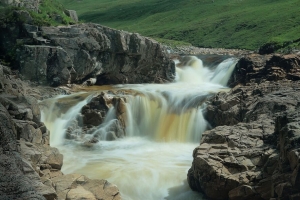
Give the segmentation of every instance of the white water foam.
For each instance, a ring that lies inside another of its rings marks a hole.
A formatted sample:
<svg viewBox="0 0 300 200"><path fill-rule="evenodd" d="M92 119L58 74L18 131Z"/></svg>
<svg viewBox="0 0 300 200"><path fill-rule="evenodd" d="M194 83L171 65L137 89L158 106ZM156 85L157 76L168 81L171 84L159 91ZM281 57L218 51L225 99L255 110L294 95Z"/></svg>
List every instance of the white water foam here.
<svg viewBox="0 0 300 200"><path fill-rule="evenodd" d="M202 199L201 194L191 191L188 186L186 180L187 171L191 165L193 149L199 144L202 132L206 129L207 123L203 116L203 102L206 96L224 90L236 62L236 59L226 59L212 70L203 66L202 60L192 56L186 64L178 63L176 70L177 74L176 83L164 84L140 84L115 86L119 89L131 89L138 91L140 95L127 97L126 110L127 117L126 137L115 141L106 141L106 128L115 120L114 108L110 109L104 122L97 131L102 133L99 143L90 148L82 146L80 142L64 140L65 131L69 124L73 122L83 105L87 104L88 98L78 98L77 103L73 103L64 113L60 113L61 109L54 103L59 100L67 103L75 97L70 96L58 97L52 102L50 109L44 109L42 119L51 131L51 145L58 147L64 155L64 164L62 169L64 173L79 173L84 174L91 178L105 179L117 185L121 192L123 200L157 200L161 199L174 200L190 199L191 200Z"/></svg>

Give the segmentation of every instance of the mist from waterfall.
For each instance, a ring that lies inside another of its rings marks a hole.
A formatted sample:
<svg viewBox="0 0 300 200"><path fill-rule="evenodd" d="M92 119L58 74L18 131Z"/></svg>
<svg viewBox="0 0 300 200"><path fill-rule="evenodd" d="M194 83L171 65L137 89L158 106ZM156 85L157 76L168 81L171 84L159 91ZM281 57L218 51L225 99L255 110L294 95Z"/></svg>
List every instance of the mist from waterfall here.
<svg viewBox="0 0 300 200"><path fill-rule="evenodd" d="M227 89L226 85L237 61L236 59L230 58L211 68L203 66L203 61L193 56L176 61L176 82L167 84L143 84L121 85L114 86L114 90L131 90L136 91L138 95L126 95L126 137L113 141L107 141L106 133L110 126L116 119L115 108L110 108L105 120L95 132L100 133L100 141L92 147L88 148L82 145L82 141L64 140L67 131L81 131L80 127L81 121L79 115L81 108L94 96L94 92L83 93L66 96L59 96L53 99L46 100L41 103L49 106L43 106L42 120L51 132L51 145L58 147L64 155L64 164L62 169L64 173L80 173L92 178L106 179L117 185L121 192L123 199L128 200L144 199L149 200L168 199L172 200L181 199L202 199L201 195L190 190L186 182L186 175L192 161L192 153L195 147L200 143L201 135L207 128L208 124L202 115L205 108L205 100L210 96L216 93ZM69 129L70 125L79 129Z"/></svg>

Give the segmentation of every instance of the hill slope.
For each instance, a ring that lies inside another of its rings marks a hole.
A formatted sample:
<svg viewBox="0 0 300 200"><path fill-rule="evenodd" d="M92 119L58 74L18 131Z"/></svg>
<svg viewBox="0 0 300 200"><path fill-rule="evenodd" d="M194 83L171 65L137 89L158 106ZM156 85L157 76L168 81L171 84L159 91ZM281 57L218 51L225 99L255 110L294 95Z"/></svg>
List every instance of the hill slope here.
<svg viewBox="0 0 300 200"><path fill-rule="evenodd" d="M291 44L294 41L300 38L300 17L299 13L300 1L296 0L217 0L128 0L59 0L63 5L69 9L74 9L78 12L80 20L98 23L119 29L140 33L149 37L168 39L188 42L200 47L218 47L233 48L256 49L266 42L275 41L281 44L285 43L291 46L300 46L298 42Z"/></svg>

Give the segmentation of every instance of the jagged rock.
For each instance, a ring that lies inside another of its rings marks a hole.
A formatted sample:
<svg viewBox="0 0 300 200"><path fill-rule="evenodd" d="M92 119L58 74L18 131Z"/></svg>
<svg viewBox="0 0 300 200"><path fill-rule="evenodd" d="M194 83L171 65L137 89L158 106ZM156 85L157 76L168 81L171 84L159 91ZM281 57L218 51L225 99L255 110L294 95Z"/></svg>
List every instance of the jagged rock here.
<svg viewBox="0 0 300 200"><path fill-rule="evenodd" d="M37 100L35 97L42 98L41 92L37 89L31 88L28 83L16 78L19 76L13 72L7 67L0 65L0 140L0 199L33 199L37 200L42 199L52 200L57 199L69 199L80 198L93 199L93 196L98 199L105 199L109 200L116 199L120 199L120 195L116 186L110 184L104 180L90 180L80 175L77 176L76 187L72 188L73 180L67 180L70 176L64 176L60 170L63 163L63 157L57 149L49 146L49 132L44 124L40 122L40 112ZM60 189L65 185L69 193L69 197ZM57 94L57 92L44 87L43 90L53 94Z"/></svg>
<svg viewBox="0 0 300 200"><path fill-rule="evenodd" d="M273 55L265 55L251 54L240 59L237 64L232 76L228 83L231 87L235 86L240 83L245 84L245 83L254 82L260 83L265 80L274 81L285 79L296 81L294 80L300 80L300 59L299 55L294 54L286 55L281 55L277 54Z"/></svg>
<svg viewBox="0 0 300 200"><path fill-rule="evenodd" d="M164 47L157 42L149 38L143 37L136 33L130 33L123 31L119 31L103 26L95 24L78 24L70 26L46 27L39 27L37 31L35 26L29 25L18 26L14 24L8 24L0 27L0 51L6 54L14 49L16 62L23 76L27 79L43 84L49 84L55 86L72 82L83 82L90 78L97 78L97 84L143 83L162 82L169 82L174 80L175 76L175 64L169 57L167 52ZM17 46L14 41L20 41Z"/></svg>
<svg viewBox="0 0 300 200"><path fill-rule="evenodd" d="M205 117L210 122L213 127L225 125L234 125L240 122L248 122L256 120L263 114L272 118L277 114L289 110L294 110L300 100L300 96L297 92L300 85L300 81L294 82L285 80L274 82L267 81L260 84L254 83L250 83L245 86L236 85L229 93L223 92L219 93L210 99L207 104L208 104Z"/></svg>
<svg viewBox="0 0 300 200"><path fill-rule="evenodd" d="M75 73L72 62L68 55L66 51L60 47L46 46L29 45L25 45L24 50L19 52L18 57L19 62L20 60L20 72L26 79L37 82L41 84L45 84L49 83L52 86L56 86L70 83L72 73Z"/></svg>
<svg viewBox="0 0 300 200"><path fill-rule="evenodd" d="M83 107L81 112L83 120L83 126L85 131L79 134L88 134L93 133L93 138L92 138L85 142L85 145L89 146L99 141L98 139L110 140L114 140L125 136L125 132L126 110L125 105L126 99L123 97L118 97L118 95L114 96L114 94L104 93L102 92L101 94L91 99L91 101ZM67 135L69 139L76 139L75 134L79 132L75 130L80 127L76 126L71 127L68 128ZM115 119L110 121L105 123L107 124L102 124L110 108L115 108L111 111Z"/></svg>
<svg viewBox="0 0 300 200"><path fill-rule="evenodd" d="M204 132L203 135L200 146L194 150L193 155L194 159L192 167L189 171L188 176L189 183L192 189L204 192L210 199L228 199L228 192L242 185L251 185L259 180L261 180L265 173L273 173L272 169L267 168L275 164L269 160L278 154L268 142L264 140L274 134L272 120L269 121L258 121L248 124L244 123L240 123L235 126L219 126L212 130ZM237 195L236 192L231 195Z"/></svg>
<svg viewBox="0 0 300 200"><path fill-rule="evenodd" d="M193 164L188 173L188 181L192 189L203 192L211 199L230 199L235 200L246 199L297 199L300 190L298 186L299 182L299 146L300 142L299 121L300 83L297 79L299 71L299 57L294 55L280 55L266 56L250 55L249 57L243 58L238 63L232 79L235 86L229 93L220 92L209 100L205 117L211 124L214 129L204 132L200 146L195 149L193 155L194 159Z"/></svg>
<svg viewBox="0 0 300 200"><path fill-rule="evenodd" d="M112 101L112 97L105 94L106 93L101 93L101 94L93 98L89 103L84 106L83 107L81 112L83 116L83 124L87 126L90 125L96 126L100 125L103 121L107 113L109 108L112 106L111 101Z"/></svg>
<svg viewBox="0 0 300 200"><path fill-rule="evenodd" d="M44 199L42 195L38 192L34 185L37 184L26 175L27 172L32 170L28 164L22 160L21 156L18 150L16 139L16 131L12 120L8 112L0 102L0 145L0 184L1 182L0 193L1 199Z"/></svg>
<svg viewBox="0 0 300 200"><path fill-rule="evenodd" d="M43 166L48 165L50 169L53 169L60 170L62 166L63 162L63 155L59 153L58 149L51 147L38 144L32 144L32 143L21 140L20 143L21 151L23 156L29 160L30 160L32 165L35 166L42 167L43 169Z"/></svg>

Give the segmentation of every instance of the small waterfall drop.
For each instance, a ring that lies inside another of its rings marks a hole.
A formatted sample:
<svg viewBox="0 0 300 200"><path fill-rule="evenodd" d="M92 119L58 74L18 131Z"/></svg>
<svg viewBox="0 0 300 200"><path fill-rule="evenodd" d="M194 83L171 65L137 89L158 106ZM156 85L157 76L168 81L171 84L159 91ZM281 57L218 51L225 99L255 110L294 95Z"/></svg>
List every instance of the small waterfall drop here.
<svg viewBox="0 0 300 200"><path fill-rule="evenodd" d="M204 198L200 194L190 191L186 181L186 175L192 161L192 153L195 147L199 144L202 134L206 129L208 124L203 117L204 103L207 98L215 93L226 89L226 85L237 61L234 57L227 59L212 68L205 67L202 61L196 57L190 56L177 61L176 68L176 82L167 84L143 84L121 85L114 86L111 90L135 91L135 95L124 94L126 113L125 128L126 136L118 140L108 141L108 132L117 119L116 108L110 107L106 117L101 125L93 129L85 138L91 138L95 135L99 135L99 142L89 148L83 145L81 141L65 140L66 132L70 131L77 132L82 131L80 127L81 119L79 114L82 107L90 101L95 91L65 96L59 96L53 99L45 100L42 104L42 120L51 132L51 145L59 148L64 155L64 164L62 169L64 173L80 173L92 178L105 179L117 185L121 192L122 199L129 200L157 200L161 199L172 200L180 200L184 199L197 200Z"/></svg>

